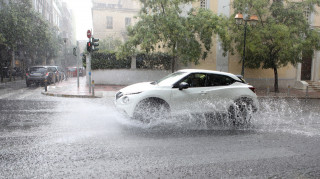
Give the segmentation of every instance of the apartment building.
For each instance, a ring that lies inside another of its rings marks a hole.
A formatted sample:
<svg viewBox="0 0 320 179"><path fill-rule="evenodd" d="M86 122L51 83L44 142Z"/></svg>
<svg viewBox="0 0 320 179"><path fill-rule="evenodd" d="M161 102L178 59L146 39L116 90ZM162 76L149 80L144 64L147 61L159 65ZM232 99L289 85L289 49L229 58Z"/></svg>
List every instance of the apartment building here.
<svg viewBox="0 0 320 179"><path fill-rule="evenodd" d="M92 7L93 33L94 37L101 39L105 39L111 37L115 39L119 39L123 41L127 39L127 32L126 30L127 26L133 25L137 21L134 17L139 13L140 7L138 1L132 0L92 0L93 5Z"/></svg>
<svg viewBox="0 0 320 179"><path fill-rule="evenodd" d="M133 18L139 11L140 7L137 1L132 0L92 0L93 4L92 10L93 26L93 32L95 37L102 39L108 37L119 38L125 41L126 37L126 26L135 24L136 19ZM279 69L278 74L280 88L294 87L306 89L306 85L305 81L318 82L320 79L320 51L316 51L312 57L303 56L302 62L296 66L289 65ZM241 58L240 54L223 56L223 52L218 37L214 37L212 49L205 61L201 60L199 65L190 64L187 68L193 68L214 70L228 72L236 74L241 74L241 70L242 66L240 62ZM215 13L227 16L232 16L234 12L231 5L234 0L200 0L184 6L186 11L192 7L199 8L205 8L209 9ZM245 77L248 82L260 88L272 87L274 84L274 72L270 69L253 69L245 68ZM306 17L310 23L310 27L317 29L320 27L320 18L319 14L311 13L306 10ZM320 9L317 7L318 13ZM180 66L182 68L186 67Z"/></svg>
<svg viewBox="0 0 320 179"><path fill-rule="evenodd" d="M41 14L44 19L48 21L51 25L57 28L58 28L60 36L64 38L73 39L75 39L74 29L72 23L73 25L72 13L68 7L67 8L67 3L62 1L63 0L32 0L33 8L34 6L35 11Z"/></svg>

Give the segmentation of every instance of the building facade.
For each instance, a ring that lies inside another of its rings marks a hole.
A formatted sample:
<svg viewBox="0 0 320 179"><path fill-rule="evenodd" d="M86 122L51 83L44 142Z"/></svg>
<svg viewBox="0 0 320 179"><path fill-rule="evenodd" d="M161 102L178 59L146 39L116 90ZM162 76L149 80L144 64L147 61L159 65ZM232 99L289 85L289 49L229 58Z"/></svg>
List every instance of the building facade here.
<svg viewBox="0 0 320 179"><path fill-rule="evenodd" d="M32 3L34 10L40 14L44 20L46 20L51 26L52 27L57 29L57 36L60 36L64 42L64 46L59 55L56 59L51 59L49 63L52 65L64 65L64 64L66 53L71 50L67 47L74 46L75 46L76 42L76 36L75 32L73 16L72 11L68 8L67 3L62 1L63 0L32 0Z"/></svg>
<svg viewBox="0 0 320 179"><path fill-rule="evenodd" d="M92 0L93 4L92 10L93 26L93 33L96 38L104 39L107 37L119 38L122 40L126 40L126 26L135 24L136 19L132 18L139 12L140 7L137 1L123 0ZM304 81L319 82L320 78L320 51L315 51L314 56L310 57L303 56L302 63L298 64L297 66L289 65L278 70L279 84L280 88L296 87L297 88L305 89L308 84ZM195 65L191 64L186 67L180 66L180 68L193 68L214 70L228 72L236 74L241 74L241 56L238 54L234 55L228 54L223 57L223 51L218 37L213 38L213 44L211 52L208 55L207 59L203 61L201 60L199 65ZM186 12L192 7L199 8L207 8L217 14L221 14L230 17L234 12L231 6L233 0L199 0L192 4L188 4L183 7ZM272 69L253 69L245 68L245 77L248 82L259 88L263 88L272 87L274 84L274 73ZM309 22L311 28L315 28L320 27L320 14L311 13L306 10L305 15ZM320 8L316 7L318 12L320 12Z"/></svg>
<svg viewBox="0 0 320 179"><path fill-rule="evenodd" d="M133 25L137 21L134 17L139 13L140 7L138 1L132 0L92 0L92 8L93 30L93 34L95 38L104 39L109 39L110 37L114 39L119 39L124 42L127 38L127 29L126 31L127 26Z"/></svg>

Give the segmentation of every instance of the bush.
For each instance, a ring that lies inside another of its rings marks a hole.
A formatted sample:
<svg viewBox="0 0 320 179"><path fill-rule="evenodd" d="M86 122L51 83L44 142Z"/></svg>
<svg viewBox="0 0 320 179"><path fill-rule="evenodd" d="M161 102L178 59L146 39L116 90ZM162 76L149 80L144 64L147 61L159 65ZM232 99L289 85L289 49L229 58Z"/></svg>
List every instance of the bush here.
<svg viewBox="0 0 320 179"><path fill-rule="evenodd" d="M143 53L137 54L136 59L136 65L138 69L146 69L163 70L170 70L171 68L171 60L173 57L165 53L162 53L158 52L160 53L147 54Z"/></svg>
<svg viewBox="0 0 320 179"><path fill-rule="evenodd" d="M124 59L117 59L117 58L115 53L96 52L92 54L91 68L94 70L99 69L130 69L131 67L131 57L128 57ZM149 54L141 53L136 55L136 65L138 69L144 69L163 70L167 70L171 69L171 62L172 56L169 55L165 53L157 53Z"/></svg>
<svg viewBox="0 0 320 179"><path fill-rule="evenodd" d="M94 70L99 69L130 69L131 67L131 58L121 59L118 60L115 53L100 53L96 52L92 54L91 68Z"/></svg>

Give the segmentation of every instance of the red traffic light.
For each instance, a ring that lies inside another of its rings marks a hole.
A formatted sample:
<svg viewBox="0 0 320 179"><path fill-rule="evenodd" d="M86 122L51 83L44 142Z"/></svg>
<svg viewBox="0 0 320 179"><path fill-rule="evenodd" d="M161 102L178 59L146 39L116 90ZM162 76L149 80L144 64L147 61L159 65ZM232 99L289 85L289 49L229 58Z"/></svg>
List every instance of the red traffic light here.
<svg viewBox="0 0 320 179"><path fill-rule="evenodd" d="M92 48L92 46L91 42L87 42L87 51L90 52L91 52Z"/></svg>

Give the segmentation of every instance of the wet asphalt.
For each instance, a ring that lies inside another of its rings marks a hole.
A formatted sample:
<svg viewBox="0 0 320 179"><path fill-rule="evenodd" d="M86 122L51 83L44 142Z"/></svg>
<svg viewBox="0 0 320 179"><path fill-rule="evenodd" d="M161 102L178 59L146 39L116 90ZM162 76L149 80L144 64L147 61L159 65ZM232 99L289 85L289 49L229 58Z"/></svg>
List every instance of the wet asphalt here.
<svg viewBox="0 0 320 179"><path fill-rule="evenodd" d="M0 178L242 178L320 178L320 123L319 100L292 100L266 99L260 100L260 110L252 119L252 125L236 127L222 122L217 122L215 126L208 127L201 117L185 117L156 121L149 125L144 125L126 118L117 112L113 104L113 98L89 99L63 98L46 96L39 94L44 90L40 87L25 88L21 83L21 87L7 87L0 90Z"/></svg>

